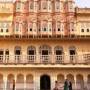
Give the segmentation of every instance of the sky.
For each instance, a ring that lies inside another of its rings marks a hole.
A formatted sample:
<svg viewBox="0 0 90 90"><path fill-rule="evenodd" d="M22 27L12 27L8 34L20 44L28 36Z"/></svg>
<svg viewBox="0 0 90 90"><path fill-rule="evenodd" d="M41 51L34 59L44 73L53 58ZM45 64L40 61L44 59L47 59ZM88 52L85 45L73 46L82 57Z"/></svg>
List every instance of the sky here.
<svg viewBox="0 0 90 90"><path fill-rule="evenodd" d="M89 7L90 9L90 0L75 0L76 6L81 7Z"/></svg>
<svg viewBox="0 0 90 90"><path fill-rule="evenodd" d="M86 7L90 8L90 0L74 0L76 4L76 6L81 7ZM14 0L0 0L1 1L16 1Z"/></svg>

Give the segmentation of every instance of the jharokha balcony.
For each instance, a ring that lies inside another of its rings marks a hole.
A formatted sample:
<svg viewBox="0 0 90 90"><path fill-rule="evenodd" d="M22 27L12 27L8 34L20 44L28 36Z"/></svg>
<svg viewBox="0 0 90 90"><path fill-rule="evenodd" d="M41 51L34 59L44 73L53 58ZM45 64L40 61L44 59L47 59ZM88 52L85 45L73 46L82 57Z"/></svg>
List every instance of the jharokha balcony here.
<svg viewBox="0 0 90 90"><path fill-rule="evenodd" d="M90 54L83 54L81 55L0 55L0 64L90 64Z"/></svg>

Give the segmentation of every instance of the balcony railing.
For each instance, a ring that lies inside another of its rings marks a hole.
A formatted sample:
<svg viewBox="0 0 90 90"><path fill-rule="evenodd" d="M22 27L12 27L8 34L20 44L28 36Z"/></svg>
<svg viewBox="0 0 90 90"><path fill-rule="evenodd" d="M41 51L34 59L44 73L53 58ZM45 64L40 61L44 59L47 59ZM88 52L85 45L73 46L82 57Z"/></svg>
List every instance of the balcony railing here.
<svg viewBox="0 0 90 90"><path fill-rule="evenodd" d="M58 64L90 64L90 54L85 54L87 55L37 55L39 56L35 55L0 55L0 64L55 64L53 63Z"/></svg>
<svg viewBox="0 0 90 90"><path fill-rule="evenodd" d="M27 55L27 63L34 63L36 60L36 55Z"/></svg>
<svg viewBox="0 0 90 90"><path fill-rule="evenodd" d="M62 55L56 55L55 58L55 60L57 64L64 63L64 56Z"/></svg>
<svg viewBox="0 0 90 90"><path fill-rule="evenodd" d="M9 33L2 33L4 34L0 33L0 38L8 39L42 39L46 38L51 39L59 39L57 38L64 39L79 39L77 38L84 39L90 39L90 34L88 33L78 33L74 31L69 33L70 34L66 34L63 32L58 33L60 32L56 33L55 31L53 35L53 32L49 31L51 32L40 32L36 33L38 32L32 33L34 32L28 32L24 34L22 33L24 32L13 33L7 32ZM21 29L21 31L22 31L22 30ZM13 38L11 38L11 37L12 37Z"/></svg>
<svg viewBox="0 0 90 90"><path fill-rule="evenodd" d="M51 59L50 55L41 55L40 58L40 63L46 64L51 63Z"/></svg>
<svg viewBox="0 0 90 90"><path fill-rule="evenodd" d="M15 83L15 87L13 87L13 83L12 82L8 82L10 83L7 83L6 89L5 87L5 83L0 83L0 90L30 90L34 90L35 86L36 85L32 82L25 82L27 83L21 82L17 82ZM75 83L72 83L72 86L73 90L90 90L90 83L85 84L88 86L85 86L84 83L82 87L82 83L78 82L77 81L76 86L75 88ZM64 82L59 82L58 84L58 88L59 90L63 90L64 86ZM37 90L39 90L38 87ZM13 88L14 88L15 89L13 89Z"/></svg>

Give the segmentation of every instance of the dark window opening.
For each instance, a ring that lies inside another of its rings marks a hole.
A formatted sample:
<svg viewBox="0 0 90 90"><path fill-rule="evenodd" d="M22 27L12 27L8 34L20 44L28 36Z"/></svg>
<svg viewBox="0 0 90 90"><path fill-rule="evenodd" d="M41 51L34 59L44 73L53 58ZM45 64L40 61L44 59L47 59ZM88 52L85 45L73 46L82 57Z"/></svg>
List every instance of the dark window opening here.
<svg viewBox="0 0 90 90"><path fill-rule="evenodd" d="M48 30L51 31L51 29Z"/></svg>
<svg viewBox="0 0 90 90"><path fill-rule="evenodd" d="M58 28L58 31L60 31L60 28Z"/></svg>
<svg viewBox="0 0 90 90"><path fill-rule="evenodd" d="M3 51L0 51L0 55L3 55Z"/></svg>
<svg viewBox="0 0 90 90"><path fill-rule="evenodd" d="M32 28L30 28L30 31L32 31Z"/></svg>
<svg viewBox="0 0 90 90"><path fill-rule="evenodd" d="M48 50L42 50L42 55L48 55Z"/></svg>
<svg viewBox="0 0 90 90"><path fill-rule="evenodd" d="M8 29L6 29L6 32L8 32Z"/></svg>
<svg viewBox="0 0 90 90"><path fill-rule="evenodd" d="M20 50L16 50L15 53L15 55L20 55L21 54Z"/></svg>
<svg viewBox="0 0 90 90"><path fill-rule="evenodd" d="M39 31L41 31L40 28Z"/></svg>
<svg viewBox="0 0 90 90"><path fill-rule="evenodd" d="M29 50L28 53L28 55L34 55L34 50Z"/></svg>
<svg viewBox="0 0 90 90"><path fill-rule="evenodd" d="M81 29L81 32L84 32L84 29Z"/></svg>
<svg viewBox="0 0 90 90"><path fill-rule="evenodd" d="M6 50L5 55L9 55L9 51L7 51Z"/></svg>
<svg viewBox="0 0 90 90"><path fill-rule="evenodd" d="M46 31L46 28L44 28L44 31Z"/></svg>
<svg viewBox="0 0 90 90"><path fill-rule="evenodd" d="M74 29L71 30L74 31Z"/></svg>
<svg viewBox="0 0 90 90"><path fill-rule="evenodd" d="M1 32L3 32L3 29L1 29Z"/></svg>
<svg viewBox="0 0 90 90"><path fill-rule="evenodd" d="M75 55L75 50L70 50L70 55Z"/></svg>
<svg viewBox="0 0 90 90"><path fill-rule="evenodd" d="M51 90L51 86L50 77L46 75L44 75L40 77L40 90Z"/></svg>
<svg viewBox="0 0 90 90"><path fill-rule="evenodd" d="M87 32L89 32L89 29L87 29Z"/></svg>
<svg viewBox="0 0 90 90"><path fill-rule="evenodd" d="M62 55L62 51L60 50L56 50L56 55Z"/></svg>

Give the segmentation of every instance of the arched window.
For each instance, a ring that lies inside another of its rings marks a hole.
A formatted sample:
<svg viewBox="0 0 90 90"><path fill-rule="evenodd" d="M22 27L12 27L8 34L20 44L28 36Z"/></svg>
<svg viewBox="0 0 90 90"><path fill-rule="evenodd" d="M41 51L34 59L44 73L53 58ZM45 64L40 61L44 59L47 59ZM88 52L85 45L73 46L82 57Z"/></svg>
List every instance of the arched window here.
<svg viewBox="0 0 90 90"><path fill-rule="evenodd" d="M15 32L19 32L20 28L20 24L21 23L17 22L15 24Z"/></svg>
<svg viewBox="0 0 90 90"><path fill-rule="evenodd" d="M73 32L74 30L74 22L70 22L70 32Z"/></svg>
<svg viewBox="0 0 90 90"><path fill-rule="evenodd" d="M21 7L21 2L17 2L16 5L16 12L20 11Z"/></svg>
<svg viewBox="0 0 90 90"><path fill-rule="evenodd" d="M17 75L17 79L16 82L19 83L23 83L24 81L24 76L22 74L18 74L20 75Z"/></svg>
<svg viewBox="0 0 90 90"><path fill-rule="evenodd" d="M76 48L74 46L70 46L72 47L69 47L69 53L70 59L70 63L77 63L76 54Z"/></svg>
<svg viewBox="0 0 90 90"><path fill-rule="evenodd" d="M60 0L55 0L55 9L56 13L58 11L60 11Z"/></svg>
<svg viewBox="0 0 90 90"><path fill-rule="evenodd" d="M41 63L50 63L51 61L51 56L50 58L51 51L51 47L47 45L42 45L44 46L40 46L39 51L40 55L40 59Z"/></svg>
<svg viewBox="0 0 90 90"><path fill-rule="evenodd" d="M30 55L35 55L36 53L36 48L33 46L29 46L27 49L27 54Z"/></svg>
<svg viewBox="0 0 90 90"><path fill-rule="evenodd" d="M30 74L26 76L26 82L29 83L33 83L33 76L34 75Z"/></svg>
<svg viewBox="0 0 90 90"><path fill-rule="evenodd" d="M75 83L74 78L75 77L71 74L68 74L67 77L68 81L69 79L73 85Z"/></svg>
<svg viewBox="0 0 90 90"><path fill-rule="evenodd" d="M34 1L31 0L29 3L30 11L33 10L34 10Z"/></svg>
<svg viewBox="0 0 90 90"><path fill-rule="evenodd" d="M28 63L34 63L34 62L36 59L36 48L33 46L29 46L27 49L27 57Z"/></svg>
<svg viewBox="0 0 90 90"><path fill-rule="evenodd" d="M59 22L57 22L57 31L61 31L61 23Z"/></svg>
<svg viewBox="0 0 90 90"><path fill-rule="evenodd" d="M29 32L32 32L33 30L33 22L29 22L28 29Z"/></svg>
<svg viewBox="0 0 90 90"><path fill-rule="evenodd" d="M50 0L48 0L48 10L51 11L52 11L52 1Z"/></svg>
<svg viewBox="0 0 90 90"><path fill-rule="evenodd" d="M64 83L64 75L60 74L57 75L57 80L59 84L62 84ZM61 85L61 86L62 86L63 85Z"/></svg>
<svg viewBox="0 0 90 90"><path fill-rule="evenodd" d="M51 54L51 47L47 45L42 45L44 46L40 46L39 51L40 54L43 55L47 55Z"/></svg>
<svg viewBox="0 0 90 90"><path fill-rule="evenodd" d="M42 8L43 10L47 10L48 5L47 1L42 1Z"/></svg>
<svg viewBox="0 0 90 90"><path fill-rule="evenodd" d="M15 55L21 55L21 47L17 46L15 48Z"/></svg>
<svg viewBox="0 0 90 90"><path fill-rule="evenodd" d="M5 55L9 55L9 51L8 48L5 52Z"/></svg>
<svg viewBox="0 0 90 90"><path fill-rule="evenodd" d="M63 59L64 61L63 56L64 58L63 53L63 48L59 46L56 46L54 49L55 57L56 63L59 63L57 64L62 63L63 63Z"/></svg>
<svg viewBox="0 0 90 90"><path fill-rule="evenodd" d="M21 59L21 47L17 46L16 46L14 51L15 55L15 62L17 63L22 63ZM21 62L20 62L20 61L21 61Z"/></svg>
<svg viewBox="0 0 90 90"><path fill-rule="evenodd" d="M83 90L84 86L84 83L83 76L79 74L76 76L76 80L77 88L79 90Z"/></svg>
<svg viewBox="0 0 90 90"><path fill-rule="evenodd" d="M16 83L16 87L21 90L23 90L24 86L24 76L22 74L18 74L17 77Z"/></svg>
<svg viewBox="0 0 90 90"><path fill-rule="evenodd" d="M14 75L13 74L9 74L7 78L8 80L9 85L11 83L12 84L14 79Z"/></svg>
<svg viewBox="0 0 90 90"><path fill-rule="evenodd" d="M48 29L47 21L43 21L42 24L42 31L46 32Z"/></svg>
<svg viewBox="0 0 90 90"><path fill-rule="evenodd" d="M72 47L69 47L69 54L71 55L75 55L76 53L76 48L74 46L70 46Z"/></svg>
<svg viewBox="0 0 90 90"><path fill-rule="evenodd" d="M56 46L54 50L55 55L62 55L63 53L63 47L57 46Z"/></svg>
<svg viewBox="0 0 90 90"><path fill-rule="evenodd" d="M34 88L34 76L32 74L28 74L26 77L26 86L28 90L33 90Z"/></svg>

